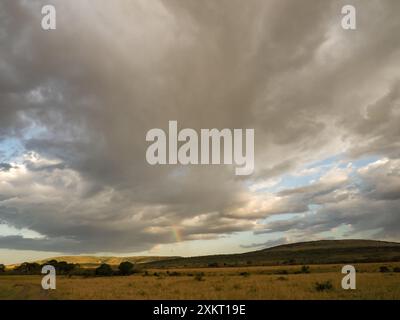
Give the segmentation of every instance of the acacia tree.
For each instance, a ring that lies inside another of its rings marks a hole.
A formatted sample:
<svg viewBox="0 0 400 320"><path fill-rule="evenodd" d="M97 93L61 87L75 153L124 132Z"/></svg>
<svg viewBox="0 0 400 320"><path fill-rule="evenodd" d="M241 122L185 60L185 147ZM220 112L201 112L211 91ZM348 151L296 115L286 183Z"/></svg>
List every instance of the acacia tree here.
<svg viewBox="0 0 400 320"><path fill-rule="evenodd" d="M41 266L37 263L31 263L25 262L15 268L14 271L18 272L16 273L27 274L40 274L41 268Z"/></svg>
<svg viewBox="0 0 400 320"><path fill-rule="evenodd" d="M59 262L55 260L51 260L47 262L46 261L45 265L51 265L55 267L57 271L57 273L64 274L68 274L78 267L78 265L72 263L68 263L64 261Z"/></svg>
<svg viewBox="0 0 400 320"><path fill-rule="evenodd" d="M130 262L121 262L118 268L119 270L121 275L129 275L133 273L133 271L134 265Z"/></svg>
<svg viewBox="0 0 400 320"><path fill-rule="evenodd" d="M113 273L113 271L110 265L106 264L102 264L95 270L95 274L99 276L111 276Z"/></svg>

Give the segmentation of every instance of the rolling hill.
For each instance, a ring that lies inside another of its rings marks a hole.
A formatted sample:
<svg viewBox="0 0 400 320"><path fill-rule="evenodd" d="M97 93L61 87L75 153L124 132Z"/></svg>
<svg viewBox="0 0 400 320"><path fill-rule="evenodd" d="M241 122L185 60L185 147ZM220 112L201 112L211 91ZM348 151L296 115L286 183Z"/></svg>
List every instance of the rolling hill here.
<svg viewBox="0 0 400 320"><path fill-rule="evenodd" d="M288 244L246 253L185 257L140 256L126 257L75 256L63 256L46 259L37 262L42 264L50 260L65 261L69 263L76 263L85 268L93 268L105 263L115 266L119 265L122 261L128 261L134 263L140 268L164 268L197 267L233 266L266 265L279 265L312 264L347 263L378 262L389 262L400 261L400 243L369 240L322 240L320 241L314 241ZM7 266L11 268L14 266Z"/></svg>
<svg viewBox="0 0 400 320"><path fill-rule="evenodd" d="M153 261L142 265L143 267L152 268L195 267L220 266L266 265L312 264L347 263L374 262L379 262L400 261L400 243L368 240L322 240L318 241L305 242L282 245L270 248L239 254L216 255L182 258L178 258L166 261Z"/></svg>

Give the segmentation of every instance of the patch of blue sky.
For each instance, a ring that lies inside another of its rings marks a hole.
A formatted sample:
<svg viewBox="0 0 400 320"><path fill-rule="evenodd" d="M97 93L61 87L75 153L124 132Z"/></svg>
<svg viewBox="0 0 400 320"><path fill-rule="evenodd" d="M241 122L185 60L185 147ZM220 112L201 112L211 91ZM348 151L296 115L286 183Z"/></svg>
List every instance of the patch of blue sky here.
<svg viewBox="0 0 400 320"><path fill-rule="evenodd" d="M316 181L330 169L338 165L341 159L342 159L342 155L340 154L321 160L307 164L300 168L295 171L297 172L289 173L285 174L280 177L279 183L276 184L270 187L263 188L258 190L258 192L265 192L276 193L283 190L288 189L296 188L309 185Z"/></svg>
<svg viewBox="0 0 400 320"><path fill-rule="evenodd" d="M47 131L45 127L37 125L36 123L32 123L29 127L25 128L21 137L7 137L0 140L0 162L6 162L6 163L14 161L26 152L24 145L24 141L46 135Z"/></svg>
<svg viewBox="0 0 400 320"><path fill-rule="evenodd" d="M344 154L338 154L333 156L307 164L293 173L288 173L281 176L279 182L272 186L264 188L258 190L258 192L265 192L276 193L283 190L297 188L309 185L316 181L333 168L346 168L351 162L354 169L360 168L376 161L380 159L380 157L375 155L367 156L354 160L347 159ZM350 175L355 175L354 171Z"/></svg>
<svg viewBox="0 0 400 320"><path fill-rule="evenodd" d="M259 221L263 223L268 223L277 221L288 220L298 217L298 216L304 214L302 213L286 213L282 214L277 214L269 216Z"/></svg>
<svg viewBox="0 0 400 320"><path fill-rule="evenodd" d="M309 183L310 178L306 177L300 177L294 176L290 174L283 174L285 175L281 176L279 182L272 186L267 187L258 189L257 192L260 193L266 193L264 192L272 193L276 193L278 192L286 189L299 187Z"/></svg>
<svg viewBox="0 0 400 320"><path fill-rule="evenodd" d="M0 162L4 162L8 163L13 161L24 153L25 149L23 145L19 139L15 138L6 138L2 140L0 140Z"/></svg>
<svg viewBox="0 0 400 320"><path fill-rule="evenodd" d="M324 159L315 161L305 165L305 168L308 169L314 168L319 167L317 168L324 167L332 167L340 162L343 158L343 154L341 153L326 158Z"/></svg>
<svg viewBox="0 0 400 320"><path fill-rule="evenodd" d="M381 160L381 156L375 155L369 155L371 156L366 156L352 161L348 161L348 163L351 162L354 168L360 168L366 166L379 160L380 158Z"/></svg>
<svg viewBox="0 0 400 320"><path fill-rule="evenodd" d="M321 177L326 170L319 170L309 174L300 175L292 174L285 174L280 177L280 181L276 184L270 187L263 188L258 190L258 192L265 192L276 193L288 189L296 188L304 186L309 185Z"/></svg>
<svg viewBox="0 0 400 320"><path fill-rule="evenodd" d="M32 121L28 127L24 129L23 134L23 139L26 140L27 140L39 137L48 134L48 129L44 126L40 125L36 122L34 122Z"/></svg>
<svg viewBox="0 0 400 320"><path fill-rule="evenodd" d="M318 236L325 239L333 238L334 239L374 239L376 234L377 234L383 230L380 228L373 229L354 232L354 230L352 226L348 224L342 224L338 226L331 229L330 230L319 233Z"/></svg>
<svg viewBox="0 0 400 320"><path fill-rule="evenodd" d="M334 239L340 239L349 238L345 235L347 235L352 232L352 228L350 225L344 224L342 224L338 226L326 231L319 233L318 236L325 239L333 238Z"/></svg>
<svg viewBox="0 0 400 320"><path fill-rule="evenodd" d="M357 161L351 161L353 169L349 175L353 186L354 186L360 189L364 189L365 187L362 180L361 180L357 171L357 169L364 167L379 160L382 157L378 156L368 156L355 160Z"/></svg>
<svg viewBox="0 0 400 320"><path fill-rule="evenodd" d="M309 207L309 211L313 213L315 213L324 206L320 204L309 204L308 207Z"/></svg>

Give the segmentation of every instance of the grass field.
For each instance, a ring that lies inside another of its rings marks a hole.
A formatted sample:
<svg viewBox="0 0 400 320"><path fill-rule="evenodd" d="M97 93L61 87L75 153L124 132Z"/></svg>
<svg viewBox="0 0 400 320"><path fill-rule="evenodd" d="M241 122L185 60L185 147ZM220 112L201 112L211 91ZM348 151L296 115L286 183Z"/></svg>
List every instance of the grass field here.
<svg viewBox="0 0 400 320"><path fill-rule="evenodd" d="M355 264L357 272L357 290L342 290L341 285L342 276L341 271L342 265L316 265L310 266L310 273L303 274L298 272L302 266L252 267L228 268L203 268L193 269L184 268L164 270L157 269L147 270L147 273L139 273L131 276L97 277L90 278L57 276L57 290L46 291L41 288L41 276L6 275L0 277L0 299L396 299L400 299L400 273L389 272L383 273L379 272L380 266L388 266L391 270L395 267L400 267L400 263L385 263ZM316 291L315 283L331 281L333 288L328 290Z"/></svg>

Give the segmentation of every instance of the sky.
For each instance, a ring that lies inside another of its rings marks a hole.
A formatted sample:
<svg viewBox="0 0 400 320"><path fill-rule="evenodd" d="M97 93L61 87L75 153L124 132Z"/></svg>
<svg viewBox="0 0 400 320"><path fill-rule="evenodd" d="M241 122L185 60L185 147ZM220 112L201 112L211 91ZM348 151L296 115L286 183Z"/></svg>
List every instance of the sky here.
<svg viewBox="0 0 400 320"><path fill-rule="evenodd" d="M15 263L64 254L141 255L194 255L242 252L298 241L356 238L400 241L400 25L398 0L363 1L277 0L164 0L84 0L80 1L50 0L1 0L0 5L0 263ZM146 161L146 133L153 128L167 129L169 120L177 120L179 128L250 128L255 130L255 170L251 176L235 176L233 165L149 165ZM41 29L41 7L52 3L57 11L57 30ZM356 7L357 30L343 30L341 9L346 3Z"/></svg>

